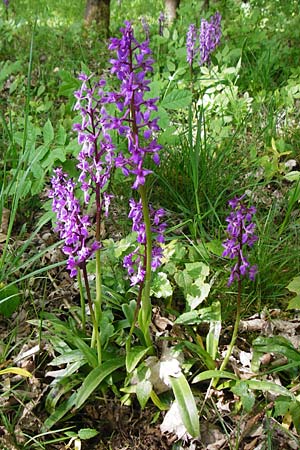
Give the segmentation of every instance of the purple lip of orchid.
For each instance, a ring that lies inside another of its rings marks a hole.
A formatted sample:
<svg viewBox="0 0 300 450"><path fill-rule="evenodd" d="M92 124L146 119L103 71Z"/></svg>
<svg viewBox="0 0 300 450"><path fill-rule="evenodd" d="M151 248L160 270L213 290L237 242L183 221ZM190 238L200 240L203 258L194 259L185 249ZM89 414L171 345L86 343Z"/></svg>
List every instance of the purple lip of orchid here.
<svg viewBox="0 0 300 450"><path fill-rule="evenodd" d="M187 52L187 61L191 66L193 62L197 53L199 53L200 57L199 64L209 64L210 60L210 56L217 46L219 45L221 37L221 17L220 13L216 12L209 21L202 19L198 37L199 41L199 46L197 46L197 31L194 24L190 24L187 34L186 46Z"/></svg>
<svg viewBox="0 0 300 450"><path fill-rule="evenodd" d="M236 198L229 201L229 205L233 210L226 219L228 225L227 227L228 239L223 243L224 251L222 256L226 256L232 259L237 258L237 262L233 267L228 282L229 287L235 280L239 280L244 276L248 276L250 280L254 280L257 270L257 265L250 266L249 262L243 253L244 248L248 246L250 249L259 238L254 233L255 229L255 225L252 221L253 217L257 210L252 206L247 208L243 202L244 196Z"/></svg>

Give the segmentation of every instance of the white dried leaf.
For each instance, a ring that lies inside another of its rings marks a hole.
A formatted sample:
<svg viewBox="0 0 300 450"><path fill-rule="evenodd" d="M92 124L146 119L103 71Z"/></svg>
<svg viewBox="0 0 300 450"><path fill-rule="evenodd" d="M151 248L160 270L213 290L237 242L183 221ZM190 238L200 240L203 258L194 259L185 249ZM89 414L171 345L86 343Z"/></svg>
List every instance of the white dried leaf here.
<svg viewBox="0 0 300 450"><path fill-rule="evenodd" d="M169 410L166 414L162 423L160 427L162 433L168 433L175 434L178 439L187 440L193 437L187 432L187 431L182 421L180 414L178 405L176 401L174 401L171 406Z"/></svg>

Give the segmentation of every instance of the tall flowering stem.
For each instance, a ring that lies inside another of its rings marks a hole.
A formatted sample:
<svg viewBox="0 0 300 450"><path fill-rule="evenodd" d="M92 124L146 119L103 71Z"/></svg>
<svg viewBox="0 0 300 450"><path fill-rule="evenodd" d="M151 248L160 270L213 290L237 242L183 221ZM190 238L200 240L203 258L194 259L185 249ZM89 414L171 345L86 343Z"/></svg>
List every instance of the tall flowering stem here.
<svg viewBox="0 0 300 450"><path fill-rule="evenodd" d="M87 206L90 201L91 195L95 195L96 211L96 220L95 241L100 243L101 237L101 223L103 216L107 216L111 197L106 191L114 161L114 146L107 128L108 116L104 107L104 102L105 94L103 90L106 84L104 80L93 81L93 76L88 76L83 73L78 76L82 83L80 90L74 92L77 99L74 109L79 111L82 119L81 122L74 125L74 129L78 134L78 142L82 147L79 153L77 167L81 171L78 179L84 194L84 202ZM92 346L96 342L98 350L98 357L100 365L101 363L101 356L100 352L101 346L98 329L102 314L102 296L100 246L95 251L96 257L96 297L94 302L95 308L95 315L97 326L97 330L93 328ZM88 282L86 275L84 273L84 279Z"/></svg>
<svg viewBox="0 0 300 450"><path fill-rule="evenodd" d="M68 256L67 267L72 277L78 275L82 308L84 310L83 294L80 275L82 271L91 316L93 324L93 333L91 346L97 348L98 360L100 365L102 360L101 342L99 328L102 313L101 272L100 256L101 224L103 216L107 215L111 196L106 191L114 161L114 147L106 126L108 118L103 103L105 81L101 80L94 83L91 76L81 73L78 78L82 83L80 89L75 92L76 103L75 110L79 111L81 118L81 123L76 123L73 128L78 134L78 139L81 149L77 157L78 161L77 167L80 171L77 184L60 169L55 170L49 197L53 199L52 208L57 217L57 230L65 243L62 251ZM95 199L96 209L96 228L95 237L91 244L88 243L91 236L92 221L88 214L82 215L81 210L81 205L75 193L76 189L82 191L85 209L87 209L91 199ZM94 253L96 257L96 299L92 301L88 278L86 262ZM83 311L82 316L83 327L85 324L85 316Z"/></svg>
<svg viewBox="0 0 300 450"><path fill-rule="evenodd" d="M121 29L122 35L121 39L111 38L109 49L116 53L116 58L111 59L111 74L116 75L121 84L118 91L109 93L108 102L115 104L119 110L120 116L111 120L111 128L116 129L120 135L126 138L128 145L127 155L121 152L116 156L116 166L122 169L124 175L135 177L131 188L138 192L140 199L137 203L134 199L129 200L131 208L129 216L133 221L133 231L137 232L138 247L124 259L124 265L127 269L132 285L139 284L139 291L137 307L141 306L139 314L139 324L144 336L146 345L151 346L151 339L149 329L152 311L150 296L151 273L159 264L159 241L153 246L153 232L157 232L161 239L163 224L153 224L154 212L150 210L145 184L146 177L153 172L145 167L147 159L151 156L155 164L159 164L159 151L161 147L157 142L155 134L159 129L157 122L158 118L151 117L153 111L157 111L156 103L158 99L145 99L145 93L149 91L149 81L146 76L153 71L151 53L148 36L144 42L140 43L135 39L133 29L130 22L125 22L125 27Z"/></svg>
<svg viewBox="0 0 300 450"><path fill-rule="evenodd" d="M220 371L225 369L227 365L237 338L240 319L241 309L242 281L243 277L249 277L250 280L254 280L257 270L256 264L251 266L247 258L244 253L246 248L251 248L259 238L254 234L255 230L255 223L253 223L253 215L257 212L253 206L247 207L244 201L245 195L241 197L235 198L229 201L229 205L232 209L232 211L226 220L228 224L227 229L228 237L223 244L224 250L223 255L231 259L235 259L236 263L232 267L228 282L229 287L236 279L238 284L237 301L237 305L235 323L231 340L225 357L220 367Z"/></svg>

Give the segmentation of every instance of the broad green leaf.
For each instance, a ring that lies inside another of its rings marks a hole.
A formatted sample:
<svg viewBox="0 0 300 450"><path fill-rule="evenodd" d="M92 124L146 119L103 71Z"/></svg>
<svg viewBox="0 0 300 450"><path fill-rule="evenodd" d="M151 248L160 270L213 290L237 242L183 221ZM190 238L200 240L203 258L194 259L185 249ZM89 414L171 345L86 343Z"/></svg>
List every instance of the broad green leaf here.
<svg viewBox="0 0 300 450"><path fill-rule="evenodd" d="M180 414L183 423L188 433L194 438L199 437L200 433L199 418L194 396L193 395L189 385L184 375L182 374L178 377L169 377L176 401L177 401Z"/></svg>
<svg viewBox="0 0 300 450"><path fill-rule="evenodd" d="M156 297L157 298L168 298L172 295L173 291L171 284L167 277L167 274L163 272L159 272L154 275L152 284L151 285L151 290L150 295L152 295Z"/></svg>
<svg viewBox="0 0 300 450"><path fill-rule="evenodd" d="M4 375L5 374L10 373L18 375L25 377L32 377L32 374L26 370L21 368L15 367L11 367L7 368L0 370L0 375Z"/></svg>
<svg viewBox="0 0 300 450"><path fill-rule="evenodd" d="M160 103L160 107L162 107L166 109L177 110L188 107L190 104L192 99L192 95L190 91L188 90L175 90L166 95Z"/></svg>
<svg viewBox="0 0 300 450"><path fill-rule="evenodd" d="M285 179L292 182L297 181L300 179L300 171L292 171L290 172L285 175L284 176Z"/></svg>
<svg viewBox="0 0 300 450"><path fill-rule="evenodd" d="M288 396L293 399L295 398L293 394L288 389L273 382L266 381L262 380L247 380L247 383L250 389L257 390L266 391L275 394L286 396Z"/></svg>
<svg viewBox="0 0 300 450"><path fill-rule="evenodd" d="M292 361L300 361L300 352L297 350L295 348L289 340L281 336L263 337L262 336L257 338L253 341L253 346L254 352L263 353L275 353L284 355L287 358Z"/></svg>
<svg viewBox="0 0 300 450"><path fill-rule="evenodd" d="M300 434L300 402L296 400L292 402L290 406L290 411L293 421L295 427L298 434Z"/></svg>
<svg viewBox="0 0 300 450"><path fill-rule="evenodd" d="M290 409L291 401L290 397L284 396L278 396L280 397L276 398L274 408L274 417L283 416L288 413L289 409Z"/></svg>
<svg viewBox="0 0 300 450"><path fill-rule="evenodd" d="M51 143L54 139L54 132L52 124L50 120L48 119L43 128L43 134L44 142L46 145Z"/></svg>
<svg viewBox="0 0 300 450"><path fill-rule="evenodd" d="M161 129L164 130L168 129L168 128L170 124L170 118L168 113L164 107L160 105L159 107L158 105L158 110L157 114L159 118L158 120L158 124Z"/></svg>
<svg viewBox="0 0 300 450"><path fill-rule="evenodd" d="M92 438L98 435L99 433L100 432L96 430L91 428L83 428L78 431L78 437L83 440L87 440Z"/></svg>
<svg viewBox="0 0 300 450"><path fill-rule="evenodd" d="M211 306L211 307L214 311L216 317L213 321L213 319L209 322L210 326L209 331L206 338L206 344L207 352L209 353L213 360L215 360L217 355L219 343L219 339L221 331L221 306L220 302L214 302Z"/></svg>
<svg viewBox="0 0 300 450"><path fill-rule="evenodd" d="M201 323L202 321L199 317L199 311L195 310L181 314L181 315L176 319L175 324L194 325L193 324Z"/></svg>
<svg viewBox="0 0 300 450"><path fill-rule="evenodd" d="M14 285L10 285L6 286L2 283L0 283L0 312L3 316L8 318L15 312L19 305L21 301L21 296L20 298L19 292L16 286Z"/></svg>
<svg viewBox="0 0 300 450"><path fill-rule="evenodd" d="M95 368L91 371L85 379L81 386L77 392L75 399L75 406L78 410L90 396L98 387L105 378L113 372L118 369L124 365L124 358L117 358L107 361L105 361L102 365Z"/></svg>
<svg viewBox="0 0 300 450"><path fill-rule="evenodd" d="M126 352L126 368L127 372L131 373L135 368L140 361L148 352L150 348L150 347L146 348L141 346L135 346L132 348L128 348Z"/></svg>
<svg viewBox="0 0 300 450"><path fill-rule="evenodd" d="M134 319L134 315L136 307L136 302L133 298L133 300L131 300L129 304L124 303L123 305L122 303L122 310L124 314L130 325L132 325L132 323Z"/></svg>
<svg viewBox="0 0 300 450"><path fill-rule="evenodd" d="M193 310L199 306L208 296L210 291L210 286L208 283L204 283L202 279L200 278L186 288L186 299L190 309Z"/></svg>
<svg viewBox="0 0 300 450"><path fill-rule="evenodd" d="M195 280L197 280L200 276L203 280L204 279L209 275L209 268L206 264L197 261L197 262L190 263L186 263L185 265L185 269L188 274Z"/></svg>
<svg viewBox="0 0 300 450"><path fill-rule="evenodd" d="M300 309L300 276L298 276L294 278L293 279L287 286L287 288L289 291L297 294L296 297L292 298L289 302L287 310L288 309Z"/></svg>
<svg viewBox="0 0 300 450"><path fill-rule="evenodd" d="M209 380L216 378L222 378L235 380L239 379L233 373L225 371L213 370L209 370L203 372L199 374L193 379L192 383L197 383L202 381Z"/></svg>
<svg viewBox="0 0 300 450"><path fill-rule="evenodd" d="M150 396L152 389L152 383L148 380L143 380L136 385L136 392L137 398L142 409L145 407L150 397Z"/></svg>
<svg viewBox="0 0 300 450"><path fill-rule="evenodd" d="M255 396L251 390L249 390L248 386L247 381L238 381L231 389L232 392L236 395L240 397L243 406L246 412L250 412L252 409L255 403Z"/></svg>

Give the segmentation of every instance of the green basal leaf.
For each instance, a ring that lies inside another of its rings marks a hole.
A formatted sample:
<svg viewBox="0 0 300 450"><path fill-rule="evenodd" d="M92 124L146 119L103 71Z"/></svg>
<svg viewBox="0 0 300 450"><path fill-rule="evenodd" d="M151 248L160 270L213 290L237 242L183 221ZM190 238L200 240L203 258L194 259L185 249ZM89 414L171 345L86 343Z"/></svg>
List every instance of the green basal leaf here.
<svg viewBox="0 0 300 450"><path fill-rule="evenodd" d="M260 336L253 341L253 348L254 352L261 354L266 353L275 353L283 355L291 361L300 361L300 352L297 350L295 348L289 340L281 336L264 337Z"/></svg>
<svg viewBox="0 0 300 450"><path fill-rule="evenodd" d="M136 302L133 298L127 305L126 303L122 304L122 310L124 314L130 325L132 325L132 323L134 319L134 315L136 307Z"/></svg>
<svg viewBox="0 0 300 450"><path fill-rule="evenodd" d="M105 361L102 365L95 368L91 371L85 379L81 386L77 392L75 399L75 408L79 409L90 396L98 387L105 378L116 370L124 365L124 358L116 358L108 361Z"/></svg>
<svg viewBox="0 0 300 450"><path fill-rule="evenodd" d="M206 347L207 351L213 360L215 360L218 352L219 343L219 339L221 331L221 327L222 323L221 318L221 306L220 302L214 302L211 306L212 310L213 308L215 318L209 322L210 326L209 331L206 338Z"/></svg>
<svg viewBox="0 0 300 450"><path fill-rule="evenodd" d="M126 369L128 373L131 373L144 356L147 354L150 349L150 347L146 348L141 346L136 346L132 348L131 349L128 345L128 349L126 351Z"/></svg>
<svg viewBox="0 0 300 450"><path fill-rule="evenodd" d="M9 284L11 285L6 286L2 283L0 283L0 314L1 314L5 317L9 318L15 312L19 305L21 301L21 298L19 294L18 288L14 285Z"/></svg>
<svg viewBox="0 0 300 450"><path fill-rule="evenodd" d="M262 380L247 380L247 383L250 389L257 390L266 391L275 394L286 396L288 396L293 399L295 398L293 394L290 391L284 387L277 384L276 383Z"/></svg>
<svg viewBox="0 0 300 450"><path fill-rule="evenodd" d="M148 380L143 380L136 385L136 392L137 398L142 409L145 407L150 397L152 389L152 383Z"/></svg>
<svg viewBox="0 0 300 450"><path fill-rule="evenodd" d="M237 376L230 372L225 371L213 370L209 370L203 372L199 374L193 379L192 383L197 383L202 381L209 380L216 378L223 378L227 379L238 380Z"/></svg>
<svg viewBox="0 0 300 450"><path fill-rule="evenodd" d="M180 414L183 423L187 431L191 436L195 438L200 435L200 430L198 413L194 397L185 376L182 374L178 377L169 377L176 401L177 401Z"/></svg>
<svg viewBox="0 0 300 450"><path fill-rule="evenodd" d="M78 431L78 437L82 440L87 440L92 438L98 435L99 433L100 432L94 429L88 428L83 428Z"/></svg>

